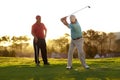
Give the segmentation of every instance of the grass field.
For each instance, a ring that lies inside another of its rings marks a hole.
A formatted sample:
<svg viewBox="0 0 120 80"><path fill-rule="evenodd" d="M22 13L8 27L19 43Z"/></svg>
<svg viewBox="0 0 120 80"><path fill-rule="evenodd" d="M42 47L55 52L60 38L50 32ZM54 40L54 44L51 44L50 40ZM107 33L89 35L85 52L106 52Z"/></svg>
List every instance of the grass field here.
<svg viewBox="0 0 120 80"><path fill-rule="evenodd" d="M120 58L111 58L93 59L88 59L86 60L88 65L90 66L90 69L84 69L81 65L78 59L73 59L73 69L69 70L66 69L66 67L67 59L49 59L50 65L48 66L44 66L41 60L40 68L39 66L38 68L34 63L34 59L32 58L18 58L4 57L0 57L0 80L120 80Z"/></svg>

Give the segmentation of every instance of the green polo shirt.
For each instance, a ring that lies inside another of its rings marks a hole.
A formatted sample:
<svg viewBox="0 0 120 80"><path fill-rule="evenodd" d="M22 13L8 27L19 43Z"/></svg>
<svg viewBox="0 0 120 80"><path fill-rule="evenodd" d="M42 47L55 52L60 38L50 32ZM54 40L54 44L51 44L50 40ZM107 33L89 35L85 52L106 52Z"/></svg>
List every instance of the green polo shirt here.
<svg viewBox="0 0 120 80"><path fill-rule="evenodd" d="M79 38L77 37L82 37L82 31L80 26L78 22L76 20L76 23L72 24L71 22L68 27L71 29L71 38L74 39Z"/></svg>

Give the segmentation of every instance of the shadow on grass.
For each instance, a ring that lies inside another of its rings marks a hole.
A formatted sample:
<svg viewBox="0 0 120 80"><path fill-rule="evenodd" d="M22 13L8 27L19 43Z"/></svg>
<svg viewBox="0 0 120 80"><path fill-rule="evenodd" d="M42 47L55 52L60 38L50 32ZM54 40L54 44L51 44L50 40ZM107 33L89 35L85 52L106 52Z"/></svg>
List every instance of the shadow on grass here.
<svg viewBox="0 0 120 80"><path fill-rule="evenodd" d="M0 67L0 80L120 80L119 73L120 75L120 68L116 68L104 67L94 67L94 64L89 66L91 66L91 69L87 69L87 70L83 68L83 67L79 65L74 63L73 65L74 65L73 69L69 70L66 69L66 64L52 64L48 66L46 66L40 65L40 67L33 65L20 65L12 66Z"/></svg>

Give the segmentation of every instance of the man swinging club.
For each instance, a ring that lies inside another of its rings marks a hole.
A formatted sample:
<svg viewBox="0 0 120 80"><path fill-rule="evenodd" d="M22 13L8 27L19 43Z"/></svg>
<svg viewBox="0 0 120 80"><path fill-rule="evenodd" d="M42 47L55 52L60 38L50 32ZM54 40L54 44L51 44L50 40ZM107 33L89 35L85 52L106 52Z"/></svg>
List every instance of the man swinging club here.
<svg viewBox="0 0 120 80"><path fill-rule="evenodd" d="M85 53L83 49L83 43L84 41L82 37L82 31L80 26L75 16L76 15L70 15L70 22L72 23L69 24L66 19L67 19L68 16L64 16L66 17L61 18L61 22L71 30L71 42L69 47L68 56L68 60L67 67L65 68L70 69L72 69L72 60L73 54L75 47L77 48L78 52L78 56L80 60L82 65L85 69L89 69L89 66L86 64L85 59Z"/></svg>

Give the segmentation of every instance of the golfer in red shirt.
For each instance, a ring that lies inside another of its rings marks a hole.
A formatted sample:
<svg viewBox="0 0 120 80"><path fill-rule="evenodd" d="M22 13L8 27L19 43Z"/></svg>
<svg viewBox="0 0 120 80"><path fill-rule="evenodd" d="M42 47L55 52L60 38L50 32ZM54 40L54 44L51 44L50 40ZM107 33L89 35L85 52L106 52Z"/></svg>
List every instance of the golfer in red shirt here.
<svg viewBox="0 0 120 80"><path fill-rule="evenodd" d="M44 65L49 65L47 58L47 53L46 44L45 37L46 39L47 30L45 26L41 21L41 16L37 15L36 18L36 24L35 22L32 26L31 34L33 35L34 39L33 40L33 44L35 55L35 62L38 67L40 62L39 59L39 48L41 51L42 59L44 63Z"/></svg>

